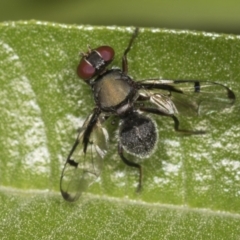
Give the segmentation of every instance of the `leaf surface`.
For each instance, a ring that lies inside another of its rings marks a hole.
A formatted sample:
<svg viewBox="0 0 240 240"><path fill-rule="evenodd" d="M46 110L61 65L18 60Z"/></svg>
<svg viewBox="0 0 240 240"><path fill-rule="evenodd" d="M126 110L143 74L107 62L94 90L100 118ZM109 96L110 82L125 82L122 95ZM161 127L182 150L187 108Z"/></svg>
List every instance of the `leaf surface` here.
<svg viewBox="0 0 240 240"><path fill-rule="evenodd" d="M110 149L104 161L104 169L100 179L89 188L89 193L84 194L77 203L71 204L63 201L59 193L59 177L65 160L77 135L77 130L95 106L88 86L77 77L76 68L79 61L79 52L85 52L88 44L93 48L103 45L109 45L115 49L116 55L113 66L121 66L121 57L134 28L80 26L64 25L34 21L26 22L8 22L0 24L0 98L0 117L1 121L0 128L0 185L1 207L0 236L4 239L77 239L183 239L240 239L240 172L239 149L240 130L239 103L238 98L234 108L228 108L221 112L213 111L206 115L197 117L179 116L182 127L192 129L206 129L207 135L184 137L174 132L172 120L154 116L159 130L159 142L154 154L142 162L144 173L142 194L136 194L137 172L123 164L117 154L116 126L110 126ZM159 78L176 79L197 79L221 82L230 87L238 97L240 72L239 64L240 54L240 37L231 35L222 35L199 32L180 31L156 29L142 29L129 55L129 74L135 79Z"/></svg>

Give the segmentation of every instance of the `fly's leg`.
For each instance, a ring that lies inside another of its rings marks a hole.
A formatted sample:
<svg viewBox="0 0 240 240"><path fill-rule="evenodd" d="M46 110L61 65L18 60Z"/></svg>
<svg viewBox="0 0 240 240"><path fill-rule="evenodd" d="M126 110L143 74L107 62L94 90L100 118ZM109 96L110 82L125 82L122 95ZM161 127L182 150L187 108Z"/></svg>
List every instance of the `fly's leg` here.
<svg viewBox="0 0 240 240"><path fill-rule="evenodd" d="M174 123L174 127L175 131L180 132L186 134L193 135L197 135L204 134L207 132L202 130L197 131L181 129L179 127L180 124L178 119L175 115L171 114L166 114L168 113L163 112L156 108L149 108L141 107L138 109L144 112L151 113L163 116L171 117L173 119Z"/></svg>
<svg viewBox="0 0 240 240"><path fill-rule="evenodd" d="M123 73L127 74L128 72L128 66L127 55L130 50L133 43L139 32L139 28L135 28L135 30L131 38L127 48L125 49L122 59L122 69Z"/></svg>
<svg viewBox="0 0 240 240"><path fill-rule="evenodd" d="M130 161L124 157L123 152L123 148L120 142L118 145L118 153L122 160L125 164L131 167L137 168L139 172L139 181L138 186L136 191L139 192L141 191L142 185L142 169L141 165Z"/></svg>

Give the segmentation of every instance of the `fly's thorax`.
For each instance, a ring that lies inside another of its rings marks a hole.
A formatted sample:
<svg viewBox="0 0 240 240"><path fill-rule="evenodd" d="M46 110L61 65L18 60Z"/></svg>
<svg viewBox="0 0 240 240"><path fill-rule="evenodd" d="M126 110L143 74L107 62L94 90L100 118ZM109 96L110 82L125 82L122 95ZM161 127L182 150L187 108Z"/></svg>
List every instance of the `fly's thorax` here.
<svg viewBox="0 0 240 240"><path fill-rule="evenodd" d="M112 69L107 71L102 75L99 76L94 82L92 89L93 89L94 97L96 104L100 107L102 111L113 112L117 112L127 111L132 105L131 103L136 100L137 91L134 81L128 76L118 69Z"/></svg>

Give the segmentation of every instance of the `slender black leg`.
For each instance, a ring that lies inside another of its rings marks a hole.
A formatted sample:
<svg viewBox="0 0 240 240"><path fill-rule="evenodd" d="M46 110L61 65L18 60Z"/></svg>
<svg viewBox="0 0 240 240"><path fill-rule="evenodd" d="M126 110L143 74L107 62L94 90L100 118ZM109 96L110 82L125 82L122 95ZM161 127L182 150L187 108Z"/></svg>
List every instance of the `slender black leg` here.
<svg viewBox="0 0 240 240"><path fill-rule="evenodd" d="M120 142L118 145L118 153L122 160L125 164L131 167L134 167L138 169L139 171L139 183L137 188L137 192L140 192L142 187L142 169L141 165L130 161L125 158L123 154L123 148Z"/></svg>
<svg viewBox="0 0 240 240"><path fill-rule="evenodd" d="M168 114L163 112L156 108L150 108L140 107L139 109L144 112L151 113L163 116L171 117L173 119L174 123L174 127L175 131L180 132L186 134L193 135L204 134L207 132L203 131L196 131L181 129L179 129L179 125L180 125L178 118L174 115L172 114Z"/></svg>
<svg viewBox="0 0 240 240"><path fill-rule="evenodd" d="M130 50L133 43L133 42L137 36L139 32L139 30L140 29L136 28L131 38L127 48L125 49L122 59L122 69L123 73L127 74L128 72L128 66L127 55Z"/></svg>

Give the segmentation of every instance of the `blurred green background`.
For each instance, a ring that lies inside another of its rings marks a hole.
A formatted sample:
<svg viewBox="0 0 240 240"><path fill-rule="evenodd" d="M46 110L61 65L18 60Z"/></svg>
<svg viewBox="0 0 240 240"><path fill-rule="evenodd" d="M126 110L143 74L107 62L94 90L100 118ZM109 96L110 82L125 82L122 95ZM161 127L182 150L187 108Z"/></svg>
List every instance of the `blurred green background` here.
<svg viewBox="0 0 240 240"><path fill-rule="evenodd" d="M62 23L77 24L106 25L134 26L147 27L169 28L176 29L185 29L216 32L240 34L240 1L234 0L223 1L215 0L203 0L199 1L187 0L123 0L119 1L109 0L69 0L67 1L59 0L0 0L0 21L19 20L27 20L32 19Z"/></svg>

